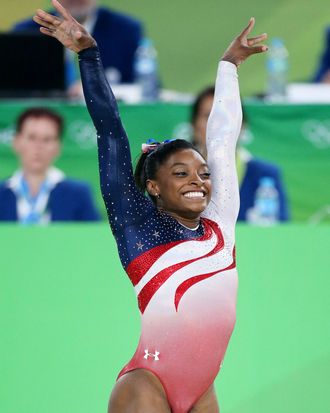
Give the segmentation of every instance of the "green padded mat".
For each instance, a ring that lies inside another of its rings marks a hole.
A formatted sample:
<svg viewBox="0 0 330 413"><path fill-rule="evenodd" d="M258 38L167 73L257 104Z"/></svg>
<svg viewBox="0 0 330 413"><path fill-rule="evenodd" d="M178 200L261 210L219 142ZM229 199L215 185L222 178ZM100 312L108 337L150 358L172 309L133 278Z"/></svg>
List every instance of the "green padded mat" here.
<svg viewBox="0 0 330 413"><path fill-rule="evenodd" d="M139 318L132 286L121 269L114 241L107 224L78 226L67 225L44 228L26 228L11 226L0 226L1 264L0 281L0 413L89 413L106 412L108 396L120 369L132 357L139 335ZM328 227L289 226L270 228L255 228L240 226L237 233L237 253L240 284L239 288L237 324L225 358L224 367L216 382L222 413L311 413L328 411L330 405L329 386L330 355L329 252L330 234Z"/></svg>

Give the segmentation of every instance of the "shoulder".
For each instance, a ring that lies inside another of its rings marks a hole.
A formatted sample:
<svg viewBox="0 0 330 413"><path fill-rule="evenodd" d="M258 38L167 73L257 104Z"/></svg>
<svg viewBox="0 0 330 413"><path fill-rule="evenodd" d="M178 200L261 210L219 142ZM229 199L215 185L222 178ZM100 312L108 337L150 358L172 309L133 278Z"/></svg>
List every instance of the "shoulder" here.
<svg viewBox="0 0 330 413"><path fill-rule="evenodd" d="M14 192L8 187L8 185L7 181L3 182L0 182L0 220L1 222L8 221L6 222L16 221L17 219L16 206L16 196Z"/></svg>
<svg viewBox="0 0 330 413"><path fill-rule="evenodd" d="M329 53L330 45L330 26L327 26L325 30L324 41L324 49L328 51Z"/></svg>
<svg viewBox="0 0 330 413"><path fill-rule="evenodd" d="M94 205L93 196L90 185L83 181L68 178L58 183L52 191L50 197L51 202L55 205L56 204L64 204L68 206L80 208L84 208L87 206Z"/></svg>
<svg viewBox="0 0 330 413"><path fill-rule="evenodd" d="M69 178L66 179L58 183L54 190L55 191L67 194L71 194L75 196L80 195L89 195L91 191L89 184L86 182Z"/></svg>
<svg viewBox="0 0 330 413"><path fill-rule="evenodd" d="M98 18L99 22L105 24L111 22L111 24L131 30L140 30L143 24L138 20L126 14L121 13L101 6L98 10Z"/></svg>
<svg viewBox="0 0 330 413"><path fill-rule="evenodd" d="M4 197L13 195L14 194L12 190L8 187L8 181L0 181L0 197Z"/></svg>
<svg viewBox="0 0 330 413"><path fill-rule="evenodd" d="M99 214L94 204L92 194L89 186L86 182L69 179L65 179L57 184L50 194L49 203L49 208L52 212L53 221L96 221L100 219Z"/></svg>
<svg viewBox="0 0 330 413"><path fill-rule="evenodd" d="M326 27L325 32L326 37L329 43L330 41L330 25Z"/></svg>
<svg viewBox="0 0 330 413"><path fill-rule="evenodd" d="M28 31L39 32L39 25L33 21L32 16L30 17L25 19L14 24L14 25L11 29L12 32L21 32Z"/></svg>
<svg viewBox="0 0 330 413"><path fill-rule="evenodd" d="M8 181L3 181L1 182L0 183L0 210L2 210L7 207L14 204L16 201L16 196L12 189L8 187Z"/></svg>

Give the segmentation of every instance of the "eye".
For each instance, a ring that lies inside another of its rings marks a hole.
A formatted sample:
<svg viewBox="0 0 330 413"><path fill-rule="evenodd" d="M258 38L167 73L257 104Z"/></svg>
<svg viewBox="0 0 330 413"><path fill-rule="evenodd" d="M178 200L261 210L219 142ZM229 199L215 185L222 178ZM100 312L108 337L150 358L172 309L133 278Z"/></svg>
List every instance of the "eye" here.
<svg viewBox="0 0 330 413"><path fill-rule="evenodd" d="M210 172L205 172L201 174L201 178L202 176L205 180L206 179L210 178L211 174Z"/></svg>
<svg viewBox="0 0 330 413"><path fill-rule="evenodd" d="M187 176L187 173L184 171L178 171L174 172L174 175L177 176L182 177Z"/></svg>

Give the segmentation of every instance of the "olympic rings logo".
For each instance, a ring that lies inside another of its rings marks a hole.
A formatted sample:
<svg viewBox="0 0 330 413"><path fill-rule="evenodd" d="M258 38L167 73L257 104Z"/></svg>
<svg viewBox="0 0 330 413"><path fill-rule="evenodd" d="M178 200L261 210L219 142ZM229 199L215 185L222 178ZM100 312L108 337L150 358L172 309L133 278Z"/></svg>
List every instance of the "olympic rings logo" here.
<svg viewBox="0 0 330 413"><path fill-rule="evenodd" d="M318 149L326 149L330 148L330 120L323 121L315 119L311 119L303 123L302 128L302 133L303 137L311 143Z"/></svg>
<svg viewBox="0 0 330 413"><path fill-rule="evenodd" d="M77 121L70 122L67 133L70 140L74 141L80 148L85 150L92 149L96 146L96 132L94 127L92 123L88 121L77 120Z"/></svg>
<svg viewBox="0 0 330 413"><path fill-rule="evenodd" d="M12 127L6 127L8 128L0 129L0 144L8 146L10 146L12 142L15 133L15 129Z"/></svg>

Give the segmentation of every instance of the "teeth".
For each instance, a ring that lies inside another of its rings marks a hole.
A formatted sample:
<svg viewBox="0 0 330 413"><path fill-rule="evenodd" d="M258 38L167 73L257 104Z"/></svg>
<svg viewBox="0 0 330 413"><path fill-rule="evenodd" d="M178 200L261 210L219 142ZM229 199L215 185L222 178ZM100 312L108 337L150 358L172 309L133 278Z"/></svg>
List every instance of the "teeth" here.
<svg viewBox="0 0 330 413"><path fill-rule="evenodd" d="M198 192L194 191L192 192L188 192L184 194L185 197L190 198L204 198L204 193L202 192Z"/></svg>

